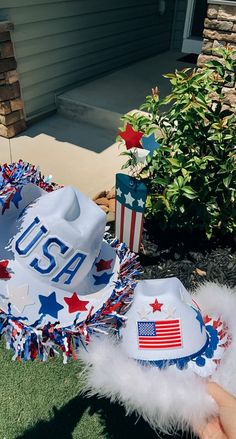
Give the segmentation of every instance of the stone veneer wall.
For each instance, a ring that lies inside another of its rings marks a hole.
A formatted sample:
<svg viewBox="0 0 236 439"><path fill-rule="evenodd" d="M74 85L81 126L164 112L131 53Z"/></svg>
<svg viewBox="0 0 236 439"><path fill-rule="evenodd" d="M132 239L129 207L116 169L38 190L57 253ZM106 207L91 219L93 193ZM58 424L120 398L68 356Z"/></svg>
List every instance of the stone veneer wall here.
<svg viewBox="0 0 236 439"><path fill-rule="evenodd" d="M219 4L209 3L207 15L204 26L202 52L198 58L198 66L201 67L209 60L220 59L214 55L214 48L227 44L236 48L236 1L233 5L225 4L222 0L222 5ZM236 72L231 75L232 79L230 83L227 83L223 89L225 96L224 104L232 106L236 104Z"/></svg>
<svg viewBox="0 0 236 439"><path fill-rule="evenodd" d="M26 124L24 119L23 106L23 102L21 98L19 80L16 69L16 61L14 55L14 50L10 33L13 29L13 24L9 22L0 22L0 136L8 138L14 137L18 133L26 128Z"/></svg>

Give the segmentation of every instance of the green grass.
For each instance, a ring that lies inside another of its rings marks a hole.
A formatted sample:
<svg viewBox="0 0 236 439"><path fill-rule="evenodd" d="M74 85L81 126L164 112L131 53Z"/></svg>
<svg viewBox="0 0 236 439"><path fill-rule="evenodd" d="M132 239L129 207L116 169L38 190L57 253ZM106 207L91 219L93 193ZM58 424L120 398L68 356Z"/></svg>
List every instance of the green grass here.
<svg viewBox="0 0 236 439"><path fill-rule="evenodd" d="M157 439L156 435L142 419L137 422L136 416L126 417L124 411L119 405L111 404L106 399L90 398L82 397L79 393L83 385L78 362L73 361L66 365L62 365L62 358L53 359L45 364L37 361L24 363L11 361L12 352L5 349L3 342L0 342L0 369L1 373L0 386L1 403L0 408L0 439L7 439L93 439Z"/></svg>

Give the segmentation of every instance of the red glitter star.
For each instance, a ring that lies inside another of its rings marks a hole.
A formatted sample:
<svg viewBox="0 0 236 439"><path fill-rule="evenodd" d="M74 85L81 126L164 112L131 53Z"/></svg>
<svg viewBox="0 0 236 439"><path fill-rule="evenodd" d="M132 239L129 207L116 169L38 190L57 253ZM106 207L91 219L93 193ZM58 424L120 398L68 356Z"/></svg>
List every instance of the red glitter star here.
<svg viewBox="0 0 236 439"><path fill-rule="evenodd" d="M156 298L154 302L154 303L149 304L153 309L153 313L157 311L160 311L161 313L161 309L163 305L161 302L160 304Z"/></svg>
<svg viewBox="0 0 236 439"><path fill-rule="evenodd" d="M98 272L109 269L111 268L111 264L113 261L113 259L107 260L102 259L97 263L95 264L97 268L97 270Z"/></svg>
<svg viewBox="0 0 236 439"><path fill-rule="evenodd" d="M131 125L127 123L125 131L121 132L120 132L117 134L125 140L126 148L129 149L133 148L134 147L138 148L142 148L142 146L140 143L140 139L142 138L143 134L142 132L135 131Z"/></svg>
<svg viewBox="0 0 236 439"><path fill-rule="evenodd" d="M0 279L9 279L11 278L11 274L7 271L7 267L9 263L9 260L4 260L0 261Z"/></svg>
<svg viewBox="0 0 236 439"><path fill-rule="evenodd" d="M85 311L87 310L86 305L90 302L88 301L83 301L79 299L78 295L74 292L72 296L73 297L67 298L69 297L64 297L64 300L67 304L69 308L68 307L68 312L71 313L73 313L79 311Z"/></svg>

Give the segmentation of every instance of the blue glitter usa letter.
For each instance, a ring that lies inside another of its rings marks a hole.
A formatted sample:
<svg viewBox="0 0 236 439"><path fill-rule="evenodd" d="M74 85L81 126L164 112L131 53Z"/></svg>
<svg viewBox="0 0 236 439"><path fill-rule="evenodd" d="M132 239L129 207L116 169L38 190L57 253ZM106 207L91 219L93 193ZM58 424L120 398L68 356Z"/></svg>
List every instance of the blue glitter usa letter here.
<svg viewBox="0 0 236 439"><path fill-rule="evenodd" d="M36 216L33 222L26 228L17 240L15 246L17 253L21 256L28 256L32 249L36 247L39 252L38 245L42 238L48 234L48 229L44 225L40 225L40 219ZM37 271L39 274L44 275L52 274L58 266L55 257L50 253L49 249L52 244L58 246L60 255L64 255L71 252L72 249L57 237L49 237L43 244L40 252L49 262L48 266L44 267L40 266L40 258L36 257L29 263L30 267ZM85 260L86 258L86 254L77 251L70 259L51 280L57 284L62 276L67 275L63 283L69 285ZM32 237L25 247L21 245L23 241L28 240L33 230L37 229L39 227L39 231L35 230L35 236Z"/></svg>

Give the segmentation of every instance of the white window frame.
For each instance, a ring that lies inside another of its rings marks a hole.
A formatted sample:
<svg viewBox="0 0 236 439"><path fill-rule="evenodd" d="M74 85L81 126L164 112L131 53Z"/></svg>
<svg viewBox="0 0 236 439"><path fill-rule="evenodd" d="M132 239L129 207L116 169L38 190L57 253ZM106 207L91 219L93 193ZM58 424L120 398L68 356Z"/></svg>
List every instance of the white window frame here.
<svg viewBox="0 0 236 439"><path fill-rule="evenodd" d="M193 11L194 11L195 0L188 0L186 13L184 30L183 37L182 52L185 53L196 53L200 54L201 52L203 40L200 38L191 38L190 36L192 20Z"/></svg>

